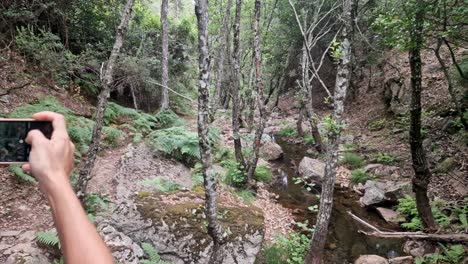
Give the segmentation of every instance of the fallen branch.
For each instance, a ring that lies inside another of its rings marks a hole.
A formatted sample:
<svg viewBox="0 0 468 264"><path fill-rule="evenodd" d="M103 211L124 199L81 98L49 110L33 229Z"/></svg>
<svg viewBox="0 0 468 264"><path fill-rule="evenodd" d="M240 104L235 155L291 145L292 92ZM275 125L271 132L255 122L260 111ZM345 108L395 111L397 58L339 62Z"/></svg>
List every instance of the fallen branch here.
<svg viewBox="0 0 468 264"><path fill-rule="evenodd" d="M437 241L450 242L455 243L457 242L468 243L468 234L432 234L420 232L393 232L381 231L376 227L370 224L364 220L355 215L348 210L348 213L354 220L372 230L371 232L367 232L362 230L359 230L360 233L371 236L385 238L394 238L415 239Z"/></svg>
<svg viewBox="0 0 468 264"><path fill-rule="evenodd" d="M18 89L24 88L24 87L29 85L33 82L29 80L9 87L4 88L0 88L0 95L6 95L10 93L12 91Z"/></svg>
<svg viewBox="0 0 468 264"><path fill-rule="evenodd" d="M165 86L156 82L149 80L147 81L151 83L152 83L161 87L167 88L170 91L177 95L181 96L183 98L188 100L193 103L195 102L194 100L179 93L172 89L167 86Z"/></svg>

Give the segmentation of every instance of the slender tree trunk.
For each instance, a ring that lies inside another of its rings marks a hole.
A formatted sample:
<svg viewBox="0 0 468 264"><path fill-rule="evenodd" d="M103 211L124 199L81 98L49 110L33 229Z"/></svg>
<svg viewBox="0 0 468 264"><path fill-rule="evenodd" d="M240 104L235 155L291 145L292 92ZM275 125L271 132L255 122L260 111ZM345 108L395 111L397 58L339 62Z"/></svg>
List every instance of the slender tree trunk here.
<svg viewBox="0 0 468 264"><path fill-rule="evenodd" d="M230 44L229 39L230 41L230 24L231 18L232 0L228 0L225 16L223 20L222 32L223 36L221 39L221 42L219 54L219 58L217 74L217 80L216 78L214 97L212 103L212 108L213 116L215 115L218 108L224 104L222 104L221 95L225 96L226 92L221 90L227 88L222 86L223 82L225 79L225 56L227 52L226 47Z"/></svg>
<svg viewBox="0 0 468 264"><path fill-rule="evenodd" d="M260 29L259 29L261 14L261 0L255 0L255 7L254 11L255 15L253 26L254 36L254 48L253 53L255 68L255 73L256 95L255 97L259 111L258 123L256 125L256 131L254 140L253 145L253 154L249 166L247 173L247 180L249 184L253 181L258 160L259 151L261 143L261 139L265 125L266 114L265 110L264 101L264 87L262 77L262 63L261 52Z"/></svg>
<svg viewBox="0 0 468 264"><path fill-rule="evenodd" d="M200 152L202 167L202 171L204 179L206 210L206 215L208 222L208 233L213 240L214 245L210 263L218 264L222 263L222 258L220 249L223 243L223 233L222 228L217 218L218 213L216 201L216 182L215 175L212 168L212 154L208 136L209 128L209 91L210 75L209 66L210 62L209 53L209 44L208 25L209 21L208 14L208 0L196 0L195 8L198 24L198 35L199 59L199 84L198 107L198 129Z"/></svg>
<svg viewBox="0 0 468 264"><path fill-rule="evenodd" d="M422 220L423 226L430 231L436 231L437 225L432 214L428 196L427 195L428 186L431 177L431 173L428 167L425 153L422 142L423 138L421 134L421 82L422 69L420 50L423 44L422 34L424 19L425 5L424 0L418 0L416 5L415 26L411 33L411 47L409 53L409 57L411 72L411 87L412 85L410 119L410 142L413 165L415 173L413 180L413 191L415 192L417 209Z"/></svg>
<svg viewBox="0 0 468 264"><path fill-rule="evenodd" d="M463 125L465 130L468 130L468 124L464 116L464 110L461 106L457 99L453 86L453 81L448 70L448 68L440 55L440 48L443 42L443 38L438 38L436 49L434 49L434 52L437 59L441 67L445 77L447 81L448 89L452 101Z"/></svg>
<svg viewBox="0 0 468 264"><path fill-rule="evenodd" d="M336 175L336 169L338 161L338 149L342 126L342 117L344 110L344 102L350 81L351 71L351 60L353 25L352 9L354 4L354 0L345 0L343 3L343 20L344 26L342 32L342 41L341 45L342 51L342 57L338 65L336 79L334 97L334 106L333 121L336 128L331 131L328 131L329 139L327 154L327 159L324 178L322 184L322 188L319 211L317 216L316 227L312 239L309 251L305 259L305 263L319 264L322 262L324 246L326 241L326 237L328 232L328 226L331 215L333 203L333 194Z"/></svg>
<svg viewBox="0 0 468 264"><path fill-rule="evenodd" d="M296 122L296 125L298 136L302 138L305 136L304 131L302 126L304 113L305 111L305 105L303 101L300 102L300 107L298 115L298 118Z"/></svg>
<svg viewBox="0 0 468 264"><path fill-rule="evenodd" d="M256 68L255 65L252 65L252 68L249 75L248 86L247 91L251 91L247 98L248 112L247 121L247 125L250 133L254 128L254 118L256 102L256 93L252 90L253 85L254 73Z"/></svg>
<svg viewBox="0 0 468 264"><path fill-rule="evenodd" d="M169 108L169 96L167 87L168 85L168 58L169 54L168 49L168 24L167 20L168 10L168 0L161 0L161 15L160 19L162 27L161 38L162 43L161 64L161 89L162 89L160 105L160 111L165 110Z"/></svg>
<svg viewBox="0 0 468 264"><path fill-rule="evenodd" d="M101 81L102 88L98 99L98 103L96 109L96 120L89 149L87 155L85 164L80 173L77 185L78 186L77 195L82 202L85 195L88 182L91 178L91 174L99 147L103 122L104 113L106 109L113 80L114 67L120 52L131 16L134 0L128 0L123 13L119 27L117 29L115 42L108 61L103 75Z"/></svg>
<svg viewBox="0 0 468 264"><path fill-rule="evenodd" d="M231 89L232 95L232 119L234 142L235 153L236 161L246 170L246 164L242 152L242 148L240 134L239 132L240 128L240 109L239 86L239 77L240 67L239 63L240 57L240 20L242 5L242 0L236 0L236 11L234 24L233 51L233 56L232 79L231 83L232 83Z"/></svg>
<svg viewBox="0 0 468 264"><path fill-rule="evenodd" d="M133 101L134 107L134 109L138 110L138 105L136 96L134 87L131 83L130 85L130 89Z"/></svg>

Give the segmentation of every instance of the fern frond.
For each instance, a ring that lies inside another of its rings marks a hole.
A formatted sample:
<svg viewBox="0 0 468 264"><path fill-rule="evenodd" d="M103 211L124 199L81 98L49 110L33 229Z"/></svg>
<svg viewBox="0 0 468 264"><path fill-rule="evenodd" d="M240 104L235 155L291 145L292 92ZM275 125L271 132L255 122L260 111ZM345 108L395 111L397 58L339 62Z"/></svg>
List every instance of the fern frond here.
<svg viewBox="0 0 468 264"><path fill-rule="evenodd" d="M37 242L45 246L52 247L57 247L60 249L61 247L59 239L56 233L54 232L49 231L43 232L44 231L40 231L35 234Z"/></svg>
<svg viewBox="0 0 468 264"><path fill-rule="evenodd" d="M26 183L33 184L37 183L37 181L33 177L29 175L24 172L23 171L20 165L11 165L9 168L10 170L17 178L19 180Z"/></svg>

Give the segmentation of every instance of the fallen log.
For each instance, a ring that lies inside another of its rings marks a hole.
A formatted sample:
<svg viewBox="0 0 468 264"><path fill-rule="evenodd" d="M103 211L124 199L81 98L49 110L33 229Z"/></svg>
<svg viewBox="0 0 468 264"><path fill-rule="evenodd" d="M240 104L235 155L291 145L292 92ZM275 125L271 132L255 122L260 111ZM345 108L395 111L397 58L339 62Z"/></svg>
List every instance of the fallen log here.
<svg viewBox="0 0 468 264"><path fill-rule="evenodd" d="M368 231L359 230L360 233L371 236L385 238L396 238L411 239L424 240L444 242L457 243L468 243L468 234L439 234L435 233L433 234L429 233L417 232L396 232L382 231L352 213L352 212L348 211L348 213L355 221L372 230L370 232Z"/></svg>

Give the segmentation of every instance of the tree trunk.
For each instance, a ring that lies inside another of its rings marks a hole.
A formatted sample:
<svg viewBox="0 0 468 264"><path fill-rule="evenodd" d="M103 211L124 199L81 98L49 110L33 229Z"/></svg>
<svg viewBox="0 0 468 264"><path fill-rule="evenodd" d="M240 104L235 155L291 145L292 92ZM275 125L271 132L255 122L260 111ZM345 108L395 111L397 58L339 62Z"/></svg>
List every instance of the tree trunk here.
<svg viewBox="0 0 468 264"><path fill-rule="evenodd" d="M213 252L209 263L222 263L222 258L220 248L223 242L223 232L217 218L218 213L216 201L216 182L215 175L212 168L212 154L208 136L209 128L209 91L210 75L209 66L210 62L209 53L209 44L208 25L209 21L208 14L208 0L196 0L195 9L197 19L198 33L199 63L199 83L198 106L198 130L200 151L200 155L202 166L202 171L204 179L205 197L205 204L206 215L208 222L208 233L214 241Z"/></svg>
<svg viewBox="0 0 468 264"><path fill-rule="evenodd" d="M354 4L354 0L345 0L343 3L343 20L344 26L342 32L342 41L341 45L342 51L342 57L338 65L337 70L334 99L334 109L333 120L335 129L328 131L329 139L327 154L327 159L324 178L322 184L322 188L319 211L317 216L316 227L312 239L309 251L305 259L305 263L320 264L322 260L324 247L328 230L328 226L331 214L333 203L333 194L336 175L336 169L338 161L338 148L342 126L342 117L344 110L344 102L350 81L351 71L351 52L353 29L352 7Z"/></svg>
<svg viewBox="0 0 468 264"><path fill-rule="evenodd" d="M169 54L168 49L168 24L167 20L168 10L168 0L161 0L161 15L160 19L162 27L161 38L162 43L161 64L161 87L162 89L160 105L160 112L169 108L169 96L167 87L168 85L168 58Z"/></svg>
<svg viewBox="0 0 468 264"><path fill-rule="evenodd" d="M98 103L96 109L96 120L89 149L87 155L85 164L80 173L77 185L77 195L82 202L85 195L88 182L91 178L91 174L99 147L103 122L104 113L106 109L111 88L113 81L114 66L120 53L120 50L123 44L125 34L131 17L134 0L128 0L123 13L119 27L117 29L115 42L108 61L103 75L101 81L102 88L98 98Z"/></svg>
<svg viewBox="0 0 468 264"><path fill-rule="evenodd" d="M236 11L234 24L233 51L233 56L232 79L231 83L232 83L231 89L232 97L232 119L234 142L235 153L236 161L246 170L246 164L242 152L242 148L239 130L240 130L240 110L239 87L239 77L240 67L239 63L240 57L240 20L242 4L242 0L236 0Z"/></svg>
<svg viewBox="0 0 468 264"><path fill-rule="evenodd" d="M409 57L411 72L411 83L412 91L411 96L410 125L410 142L413 167L415 174L413 181L413 191L415 192L417 209L422 220L423 226L430 231L436 231L437 225L432 214L428 196L427 195L428 186L431 177L431 173L428 167L425 153L422 142L423 138L421 134L421 81L422 69L420 50L423 44L422 34L424 19L425 5L423 0L418 0L415 16L415 27L411 33L411 47L409 53Z"/></svg>
<svg viewBox="0 0 468 264"><path fill-rule="evenodd" d="M219 54L219 60L218 64L217 77L215 85L214 97L212 101L212 115L214 116L218 108L223 105L221 98L222 96L226 96L226 91L221 91L226 89L226 87L222 85L225 78L225 56L227 52L226 48L230 43L230 24L231 18L232 0L228 0L225 16L223 20L222 32L223 36L221 39L221 42Z"/></svg>
<svg viewBox="0 0 468 264"><path fill-rule="evenodd" d="M259 111L258 123L256 125L256 131L254 140L253 145L253 153L252 158L249 165L247 173L247 182L250 184L253 180L258 160L259 151L261 143L261 139L265 125L265 121L266 117L264 102L264 87L262 77L262 63L261 52L260 33L259 24L260 26L261 8L261 4L260 0L255 0L255 10L254 8L255 16L253 25L254 37L254 48L253 52L255 68L255 72L256 80L255 78L256 88L256 95L255 97ZM252 109L253 112L256 109Z"/></svg>
<svg viewBox="0 0 468 264"><path fill-rule="evenodd" d="M445 77L447 81L448 89L451 99L460 118L460 120L463 125L465 130L468 130L468 124L464 116L464 110L461 106L457 99L453 86L453 82L452 78L444 61L440 55L440 48L442 44L443 40L442 38L438 38L437 45L436 49L434 49L434 52L437 59L441 67Z"/></svg>
<svg viewBox="0 0 468 264"><path fill-rule="evenodd" d="M304 137L304 131L302 126L304 113L305 111L305 107L304 102L301 101L300 103L300 107L298 115L298 118L296 122L296 125L298 136L302 138Z"/></svg>

